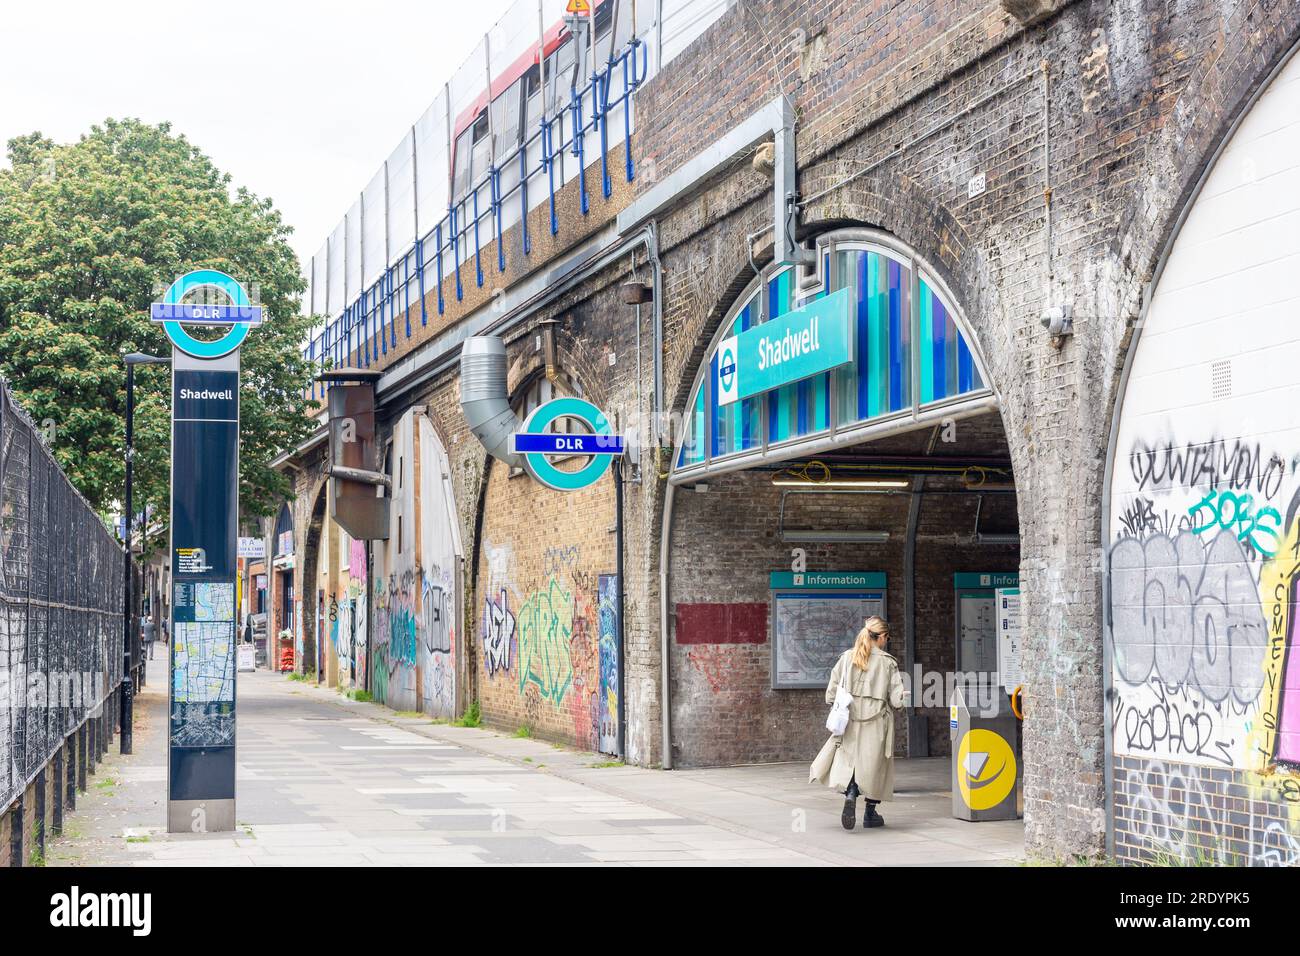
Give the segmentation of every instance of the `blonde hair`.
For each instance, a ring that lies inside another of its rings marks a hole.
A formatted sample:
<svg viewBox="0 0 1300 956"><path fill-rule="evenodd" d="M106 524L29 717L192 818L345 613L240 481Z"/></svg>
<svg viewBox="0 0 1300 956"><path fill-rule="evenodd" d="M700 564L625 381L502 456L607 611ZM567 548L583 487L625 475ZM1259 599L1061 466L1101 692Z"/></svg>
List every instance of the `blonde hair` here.
<svg viewBox="0 0 1300 956"><path fill-rule="evenodd" d="M857 636L853 650L853 664L861 670L865 670L868 664L873 644L873 640L889 636L890 632L887 622L876 615L867 619Z"/></svg>

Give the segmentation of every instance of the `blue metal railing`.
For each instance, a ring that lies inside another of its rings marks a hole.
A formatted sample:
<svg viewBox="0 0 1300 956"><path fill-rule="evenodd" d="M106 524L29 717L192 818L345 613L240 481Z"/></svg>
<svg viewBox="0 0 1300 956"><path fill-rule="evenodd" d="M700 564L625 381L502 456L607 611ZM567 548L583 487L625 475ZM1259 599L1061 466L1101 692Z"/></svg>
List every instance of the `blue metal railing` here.
<svg viewBox="0 0 1300 956"><path fill-rule="evenodd" d="M456 300L462 302L464 293L460 271L472 243L477 287L485 285L480 224L487 217L497 244L497 272L506 273L503 210L517 191L519 195L521 246L524 256L530 255L533 246L528 227L528 182L543 176L548 192L551 235L559 234L556 206L556 169L566 148L576 158L581 213L587 215L590 207L585 170L585 140L588 133L598 133L603 197L613 195L609 166L608 114L622 106L626 180L632 182L635 170L631 152L632 96L646 79L649 52L644 41L634 36L626 47L608 59L603 68L593 73L584 88L571 90L570 102L539 122L538 129L489 168L481 180L449 206L447 214L386 270L304 347L304 357L325 367L370 367L398 345L396 310L401 307L405 313L405 339L412 338L410 286L414 281L420 304L421 327L427 326L426 269L433 268L439 316L446 310L443 288L446 256L454 272ZM503 192L500 172L518 157L520 172L519 181ZM314 382L310 389L311 399L324 398L328 384ZM616 99L609 98L616 72L621 72L622 88ZM479 193L486 188L490 208L481 210ZM529 169L528 152L535 147L539 160ZM585 117L584 103L590 102L590 117Z"/></svg>

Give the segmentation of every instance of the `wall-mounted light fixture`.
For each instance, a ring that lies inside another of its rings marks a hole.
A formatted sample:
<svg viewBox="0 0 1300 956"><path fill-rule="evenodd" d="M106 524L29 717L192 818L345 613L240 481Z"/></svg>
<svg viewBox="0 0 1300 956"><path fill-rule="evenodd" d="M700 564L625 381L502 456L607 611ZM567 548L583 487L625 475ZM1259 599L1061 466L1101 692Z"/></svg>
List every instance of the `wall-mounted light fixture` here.
<svg viewBox="0 0 1300 956"><path fill-rule="evenodd" d="M621 285L619 291L621 301L627 305L647 304L653 301L653 286L636 281L631 281Z"/></svg>

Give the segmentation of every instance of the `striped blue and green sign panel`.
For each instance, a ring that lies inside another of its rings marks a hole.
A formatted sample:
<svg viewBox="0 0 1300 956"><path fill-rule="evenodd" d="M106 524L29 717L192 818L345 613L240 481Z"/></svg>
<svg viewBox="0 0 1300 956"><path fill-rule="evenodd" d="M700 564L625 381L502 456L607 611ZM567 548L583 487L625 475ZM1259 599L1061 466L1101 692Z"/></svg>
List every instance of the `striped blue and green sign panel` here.
<svg viewBox="0 0 1300 956"><path fill-rule="evenodd" d="M823 266L835 279L832 290L849 289L851 318L854 325L854 362L725 406L716 400L719 357L714 347L686 412L686 432L677 463L678 469L761 448L765 440L769 446L830 431L833 415L841 428L908 411L916 400L921 406L946 401L986 388L968 345L943 300L923 276L914 284L909 264L875 249L841 249L826 255ZM826 293L803 297L796 295L792 268L771 273L748 297L718 337L724 340L814 301ZM911 303L914 288L918 301Z"/></svg>

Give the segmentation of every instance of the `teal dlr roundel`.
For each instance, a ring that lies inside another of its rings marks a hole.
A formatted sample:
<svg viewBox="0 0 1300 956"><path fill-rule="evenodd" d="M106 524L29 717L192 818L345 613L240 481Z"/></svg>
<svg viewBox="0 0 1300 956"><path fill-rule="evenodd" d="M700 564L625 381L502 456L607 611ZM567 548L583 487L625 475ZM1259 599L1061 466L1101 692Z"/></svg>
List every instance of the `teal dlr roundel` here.
<svg viewBox="0 0 1300 956"><path fill-rule="evenodd" d="M196 270L176 279L167 290L163 302L168 305L180 305L187 294L200 287L212 287L223 293L232 305L243 308L250 307L250 301L244 286L229 275L216 270ZM186 332L179 320L169 320L162 323L165 331L174 346L189 355L203 359L215 359L226 355L240 347L249 330L248 323L234 324L220 339L210 342L200 341Z"/></svg>
<svg viewBox="0 0 1300 956"><path fill-rule="evenodd" d="M528 417L523 428L524 433L543 434L552 423L561 418L573 418L583 422L598 436L612 436L612 430L606 415L593 404L577 398L565 397L550 401L538 406ZM571 472L559 470L544 453L534 452L523 455L528 472L537 480L554 490L573 491L588 487L601 478L610 466L611 454L594 454L590 462L581 469Z"/></svg>

